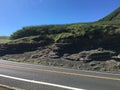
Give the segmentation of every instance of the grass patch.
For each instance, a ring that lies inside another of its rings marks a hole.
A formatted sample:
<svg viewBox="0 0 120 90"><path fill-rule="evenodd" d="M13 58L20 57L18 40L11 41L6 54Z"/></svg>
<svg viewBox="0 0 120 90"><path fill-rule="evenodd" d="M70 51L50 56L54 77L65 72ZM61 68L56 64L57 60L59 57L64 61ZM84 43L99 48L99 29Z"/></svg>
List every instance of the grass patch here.
<svg viewBox="0 0 120 90"><path fill-rule="evenodd" d="M0 44L3 43L8 43L10 40L8 36L0 36Z"/></svg>

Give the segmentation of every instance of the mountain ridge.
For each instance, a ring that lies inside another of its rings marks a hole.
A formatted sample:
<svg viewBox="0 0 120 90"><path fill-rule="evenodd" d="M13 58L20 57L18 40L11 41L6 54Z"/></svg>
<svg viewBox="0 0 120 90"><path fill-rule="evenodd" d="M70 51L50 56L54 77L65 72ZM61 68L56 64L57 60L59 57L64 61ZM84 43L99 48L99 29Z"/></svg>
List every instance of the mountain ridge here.
<svg viewBox="0 0 120 90"><path fill-rule="evenodd" d="M108 24L120 24L120 7L118 7L118 8L103 18L99 20L98 21L98 22L102 22Z"/></svg>

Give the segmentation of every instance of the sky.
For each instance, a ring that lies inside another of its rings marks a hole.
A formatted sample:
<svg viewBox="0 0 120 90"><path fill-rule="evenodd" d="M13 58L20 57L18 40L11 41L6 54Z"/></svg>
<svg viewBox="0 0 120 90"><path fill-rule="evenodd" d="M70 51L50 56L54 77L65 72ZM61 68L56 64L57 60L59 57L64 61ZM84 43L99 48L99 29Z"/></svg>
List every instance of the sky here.
<svg viewBox="0 0 120 90"><path fill-rule="evenodd" d="M43 25L54 24L65 24L83 22L91 22L96 21L102 18L110 13L120 6L120 0L0 0L0 36L8 36L10 35L17 30L21 29L22 27L29 26Z"/></svg>

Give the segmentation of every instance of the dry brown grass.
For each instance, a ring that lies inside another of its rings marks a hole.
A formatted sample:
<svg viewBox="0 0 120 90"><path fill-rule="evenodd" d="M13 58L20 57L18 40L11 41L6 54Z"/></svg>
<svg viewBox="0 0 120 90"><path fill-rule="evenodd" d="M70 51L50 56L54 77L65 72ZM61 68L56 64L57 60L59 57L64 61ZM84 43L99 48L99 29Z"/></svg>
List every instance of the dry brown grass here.
<svg viewBox="0 0 120 90"><path fill-rule="evenodd" d="M0 86L0 90L12 90L14 89L5 88L7 87Z"/></svg>

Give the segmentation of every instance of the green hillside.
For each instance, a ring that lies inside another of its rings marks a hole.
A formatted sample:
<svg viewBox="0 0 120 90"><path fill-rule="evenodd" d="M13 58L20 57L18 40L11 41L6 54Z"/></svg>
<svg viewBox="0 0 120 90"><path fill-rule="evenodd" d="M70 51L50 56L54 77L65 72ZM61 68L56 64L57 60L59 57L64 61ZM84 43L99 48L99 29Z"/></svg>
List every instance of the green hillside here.
<svg viewBox="0 0 120 90"><path fill-rule="evenodd" d="M49 25L35 26L23 27L22 29L18 30L11 35L10 38L12 41L10 42L14 43L29 42L29 43L36 42L46 41L52 43L60 42L65 43L73 43L75 42L80 43L86 40L89 41L93 42L93 41L97 40L101 42L105 42L103 41L107 39L107 40L114 39L115 41L119 39L120 33L120 24L119 26L120 18L120 8L117 9L109 15L102 19L96 22L92 23L79 23L75 24L57 25Z"/></svg>
<svg viewBox="0 0 120 90"><path fill-rule="evenodd" d="M110 14L100 20L99 21L99 22L109 24L120 24L120 7L118 8Z"/></svg>
<svg viewBox="0 0 120 90"><path fill-rule="evenodd" d="M120 7L117 9L109 15L99 21L119 21L120 19Z"/></svg>

